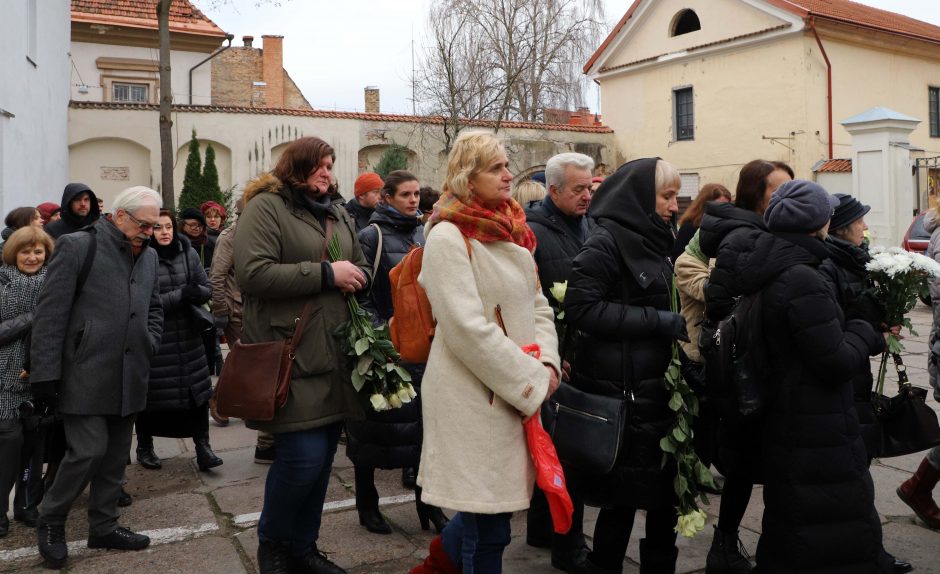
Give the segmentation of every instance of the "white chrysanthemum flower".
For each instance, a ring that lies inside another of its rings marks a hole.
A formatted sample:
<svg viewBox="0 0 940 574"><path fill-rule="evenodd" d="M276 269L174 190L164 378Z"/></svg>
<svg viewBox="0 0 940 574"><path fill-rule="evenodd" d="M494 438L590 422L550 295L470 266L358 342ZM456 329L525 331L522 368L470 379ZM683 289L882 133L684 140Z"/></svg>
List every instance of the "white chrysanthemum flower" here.
<svg viewBox="0 0 940 574"><path fill-rule="evenodd" d="M933 277L936 277L940 276L940 263L929 257L915 253L913 256L913 267L918 270L924 272Z"/></svg>

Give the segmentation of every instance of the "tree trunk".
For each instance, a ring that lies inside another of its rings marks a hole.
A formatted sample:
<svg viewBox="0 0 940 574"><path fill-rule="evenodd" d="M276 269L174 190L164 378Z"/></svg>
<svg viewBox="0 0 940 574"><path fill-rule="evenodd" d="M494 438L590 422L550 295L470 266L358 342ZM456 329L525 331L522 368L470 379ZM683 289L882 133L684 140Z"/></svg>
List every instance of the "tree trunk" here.
<svg viewBox="0 0 940 574"><path fill-rule="evenodd" d="M159 53L160 81L159 92L160 96L159 107L159 132L161 147L161 192L164 208L175 212L174 173L173 175L174 159L172 136L172 121L171 117L173 98L171 86L169 15L171 0L159 0L157 7L157 13L159 25Z"/></svg>

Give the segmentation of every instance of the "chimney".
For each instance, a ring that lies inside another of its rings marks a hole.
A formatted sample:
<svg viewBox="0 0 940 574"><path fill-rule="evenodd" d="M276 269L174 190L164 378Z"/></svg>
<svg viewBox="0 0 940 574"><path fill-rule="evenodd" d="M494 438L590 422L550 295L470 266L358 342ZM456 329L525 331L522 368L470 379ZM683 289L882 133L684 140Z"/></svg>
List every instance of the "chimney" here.
<svg viewBox="0 0 940 574"><path fill-rule="evenodd" d="M242 39L243 39L243 43L245 48L251 48L252 46L253 40L253 36L249 35L244 35Z"/></svg>
<svg viewBox="0 0 940 574"><path fill-rule="evenodd" d="M380 113L380 95L379 88L374 86L367 86L364 91L365 103L365 113L371 113L376 114Z"/></svg>
<svg viewBox="0 0 940 574"><path fill-rule="evenodd" d="M284 108L284 82L283 59L283 36L277 35L262 35L262 78L266 85L266 103L268 108Z"/></svg>

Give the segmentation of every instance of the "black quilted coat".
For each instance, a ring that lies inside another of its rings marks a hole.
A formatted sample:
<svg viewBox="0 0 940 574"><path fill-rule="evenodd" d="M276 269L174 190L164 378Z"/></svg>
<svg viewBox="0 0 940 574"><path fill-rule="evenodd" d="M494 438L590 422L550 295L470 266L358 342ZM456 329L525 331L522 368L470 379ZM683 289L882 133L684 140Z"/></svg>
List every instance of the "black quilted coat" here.
<svg viewBox="0 0 940 574"><path fill-rule="evenodd" d="M833 284L838 301L847 319L862 319L869 322L877 330L883 330L881 326L885 319L885 311L882 305L872 293L868 284L868 273L864 266L872 259L866 247L857 247L850 243L837 237L830 236L825 243L830 257L822 263L820 268ZM862 436L870 459L881 454L883 437L871 403L871 394L873 387L873 377L871 368L857 374L852 380Z"/></svg>
<svg viewBox="0 0 940 574"><path fill-rule="evenodd" d="M770 279L762 285L765 337L771 353L771 379L767 381L768 400L762 426L765 512L756 558L761 573L865 574L890 571L882 558L881 527L874 505L874 490L855 408L851 378L869 368L868 356L883 349L884 339L864 320L845 320L831 284L819 271L819 264L828 256L823 242L805 235L779 234L755 230L733 234L722 243L718 256L724 270L743 278L744 287Z"/></svg>
<svg viewBox="0 0 940 574"><path fill-rule="evenodd" d="M553 307L558 305L549 290L555 282L563 283L570 278L572 260L579 252L585 240L593 232L594 224L592 218L587 216L576 218L566 217L553 203L549 195L532 207L525 209L527 223L536 236L537 246L534 256L538 269L543 292Z"/></svg>
<svg viewBox="0 0 940 574"><path fill-rule="evenodd" d="M198 283L202 295L199 304L207 302L211 296L208 279L198 256L185 237L175 236L174 243L156 248L159 257L158 274L160 298L164 313L163 334L158 352L152 359L146 412L186 410L206 403L212 394L210 376L202 335L195 326L191 304L181 301L181 289L188 283ZM152 239L151 246L156 245L156 241Z"/></svg>
<svg viewBox="0 0 940 574"><path fill-rule="evenodd" d="M571 384L589 393L628 398L627 420L622 431L622 447L613 471L604 476L577 476L577 482L587 504L652 509L675 504L672 482L675 466L662 467L663 454L658 444L674 422L663 377L671 355L671 338L660 333L658 310L669 310L669 287L673 270L668 258L672 244L672 231L655 213L654 159L642 159L626 164L604 182L595 195L590 212L598 224L574 260L564 305L568 324L581 331L575 354Z"/></svg>
<svg viewBox="0 0 940 574"><path fill-rule="evenodd" d="M366 408L366 421L347 422L347 456L358 466L389 469L417 466L420 458L423 431L421 423L420 386L424 365L409 365L404 365L412 376L412 383L419 393L419 398L401 408L379 413L370 408ZM382 204L377 207L366 226L359 231L358 236L367 264L372 265L376 257L380 258L371 293L360 296L360 303L378 319L385 323L393 314L388 273L416 245L424 245L423 229L417 217L403 215ZM382 252L378 254L378 231L370 224L378 224L382 233Z"/></svg>

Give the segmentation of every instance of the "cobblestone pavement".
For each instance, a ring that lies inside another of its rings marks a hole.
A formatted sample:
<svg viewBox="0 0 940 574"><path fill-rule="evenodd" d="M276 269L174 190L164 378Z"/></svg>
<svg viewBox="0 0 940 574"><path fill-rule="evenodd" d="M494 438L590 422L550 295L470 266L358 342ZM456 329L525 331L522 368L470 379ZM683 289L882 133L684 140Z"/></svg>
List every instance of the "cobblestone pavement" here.
<svg viewBox="0 0 940 574"><path fill-rule="evenodd" d="M210 423L211 442L226 464L205 474L196 471L191 441L157 438L156 451L164 461L163 470L151 471L134 464L128 467L128 490L134 497L133 505L123 510L122 524L150 535L155 543L145 552L122 552L85 549L87 527L85 515L86 497L81 497L73 511L66 530L70 548L69 573L256 573L256 524L262 501L267 466L253 462L255 434L235 419L227 428ZM422 559L433 534L420 530L411 491L402 488L398 471L377 471L376 479L382 502L382 511L394 528L389 536L369 534L358 523L353 500L353 470L341 447L335 462L329 489L320 545L333 560L354 574L377 573L403 573ZM940 532L927 529L895 495L895 488L917 468L921 454L875 461L872 470L876 491L876 505L883 520L886 550L915 564L918 574L940 574ZM41 562L35 550L35 531L13 522L9 536L0 540L0 572L42 572ZM548 551L529 547L525 544L525 514L517 513L513 518L513 541L505 554L505 572L512 574L552 573ZM931 318L927 307L919 305L912 316L919 335L906 338L908 373L914 385L928 387L926 368L927 338ZM694 539L679 538L679 573L702 573L711 537L710 528ZM761 527L761 488L757 487L742 525L741 537L746 548L753 554ZM627 573L638 573L638 539L642 537L643 519L638 520L623 569ZM716 522L720 497L713 497L707 508L710 526ZM587 509L585 533L592 533L597 510ZM928 403L940 412L940 406L930 398Z"/></svg>

